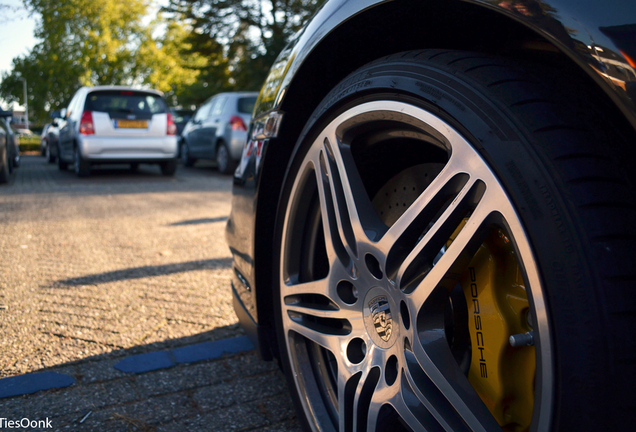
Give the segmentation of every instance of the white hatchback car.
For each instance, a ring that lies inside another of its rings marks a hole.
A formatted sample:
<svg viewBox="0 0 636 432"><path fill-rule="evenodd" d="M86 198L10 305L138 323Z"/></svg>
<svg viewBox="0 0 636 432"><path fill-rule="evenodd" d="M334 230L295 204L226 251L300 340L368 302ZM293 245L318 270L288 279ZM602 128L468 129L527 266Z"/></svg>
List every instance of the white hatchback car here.
<svg viewBox="0 0 636 432"><path fill-rule="evenodd" d="M115 86L100 86L98 87L83 87L76 92L67 109L61 112L58 165L61 170L67 169L68 164L72 163L78 176L86 176L90 174L90 166L96 164L130 164L134 171L140 163L159 163L163 175L174 175L177 165L177 129L167 105L163 99L161 91L144 90Z"/></svg>

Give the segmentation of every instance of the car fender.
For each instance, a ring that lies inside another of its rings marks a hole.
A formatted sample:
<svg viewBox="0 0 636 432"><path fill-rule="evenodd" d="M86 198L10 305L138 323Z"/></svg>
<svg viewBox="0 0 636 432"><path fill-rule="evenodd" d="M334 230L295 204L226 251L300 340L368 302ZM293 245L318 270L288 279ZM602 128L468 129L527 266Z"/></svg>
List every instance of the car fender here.
<svg viewBox="0 0 636 432"><path fill-rule="evenodd" d="M416 3L434 6L442 4L466 3L490 10L524 25L543 38L572 60L593 79L618 106L632 125L636 127L636 44L636 3L626 0L614 1L611 7L595 0L548 0L541 3L531 0L526 3L541 9L541 13L534 12L505 0L424 0ZM392 2L392 0L338 0L327 2L303 30L296 35L286 49L282 51L272 67L258 98L253 117L258 118L273 110L283 107L287 91L305 62L328 35L354 17L373 7ZM614 65L630 72L632 79L631 84L611 73Z"/></svg>

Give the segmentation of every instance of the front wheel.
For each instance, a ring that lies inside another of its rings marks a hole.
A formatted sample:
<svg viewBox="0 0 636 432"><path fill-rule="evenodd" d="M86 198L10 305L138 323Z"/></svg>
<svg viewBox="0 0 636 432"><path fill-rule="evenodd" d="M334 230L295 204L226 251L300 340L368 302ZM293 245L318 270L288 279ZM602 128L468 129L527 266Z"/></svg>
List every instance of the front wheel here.
<svg viewBox="0 0 636 432"><path fill-rule="evenodd" d="M176 172L177 168L177 159L171 159L171 160L163 162L160 165L161 171L164 176L174 176Z"/></svg>
<svg viewBox="0 0 636 432"><path fill-rule="evenodd" d="M0 149L0 184L9 183L14 179L12 175L13 171L12 166L12 161L8 153L7 149L7 145L6 145Z"/></svg>
<svg viewBox="0 0 636 432"><path fill-rule="evenodd" d="M232 173L235 168L235 162L231 159L229 151L226 144L220 141L217 146L216 155L216 161L218 170L223 174L228 174Z"/></svg>
<svg viewBox="0 0 636 432"><path fill-rule="evenodd" d="M90 164L87 160L82 157L79 147L76 146L74 150L74 168L75 174L79 177L86 177L90 175Z"/></svg>
<svg viewBox="0 0 636 432"><path fill-rule="evenodd" d="M180 146L180 154L181 162L187 167L192 167L196 161L196 159L192 158L190 155L189 147L187 143L183 140Z"/></svg>
<svg viewBox="0 0 636 432"><path fill-rule="evenodd" d="M51 146L49 145L47 145L45 149L45 157L48 163L55 163L56 159L55 155L51 152Z"/></svg>
<svg viewBox="0 0 636 432"><path fill-rule="evenodd" d="M62 159L60 152L58 148L58 155L57 159L58 163L58 169L61 171L66 171L68 168L68 163Z"/></svg>
<svg viewBox="0 0 636 432"><path fill-rule="evenodd" d="M619 430L632 422L634 409L624 410L635 375L617 367L618 358L634 341L633 270L625 253L633 257L635 230L622 210L635 207L632 194L617 165L608 170L612 154L598 154L617 142L601 131L578 132L587 119L567 114L568 105L542 80L500 59L470 53L427 51L386 58L362 68L336 87L316 110L300 138L287 174L278 210L274 255L275 315L281 362L305 427L310 430L367 431L526 431ZM630 309L629 320L622 313L619 320L610 311ZM591 219L588 209L604 208ZM589 163L589 155L599 155L595 164ZM604 180L611 175L611 194Z"/></svg>

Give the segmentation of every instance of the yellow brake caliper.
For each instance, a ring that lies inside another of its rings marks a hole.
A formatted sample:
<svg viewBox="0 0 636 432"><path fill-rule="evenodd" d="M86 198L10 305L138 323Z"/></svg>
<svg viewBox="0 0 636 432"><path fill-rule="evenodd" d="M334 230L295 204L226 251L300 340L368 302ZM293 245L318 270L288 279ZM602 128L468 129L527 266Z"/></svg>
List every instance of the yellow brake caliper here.
<svg viewBox="0 0 636 432"><path fill-rule="evenodd" d="M525 345L513 347L510 341L510 335L522 336L533 330L528 298L517 259L509 239L503 229L493 231L480 247L470 264L460 283L463 289L468 305L468 324L472 347L468 379L492 414L506 432L528 431L531 422L534 400L534 384L536 365L534 346Z"/></svg>

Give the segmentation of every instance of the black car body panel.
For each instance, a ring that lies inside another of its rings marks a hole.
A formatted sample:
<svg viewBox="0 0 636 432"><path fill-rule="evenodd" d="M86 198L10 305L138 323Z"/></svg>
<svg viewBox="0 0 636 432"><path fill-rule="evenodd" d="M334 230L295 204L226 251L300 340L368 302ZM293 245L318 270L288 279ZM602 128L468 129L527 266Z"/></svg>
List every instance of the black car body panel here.
<svg viewBox="0 0 636 432"><path fill-rule="evenodd" d="M466 0L465 3L487 8L523 24L572 59L601 85L603 89L617 102L632 124L636 127L636 77L633 72L636 65L636 23L636 3L627 1L612 2L611 6L591 0L580 1L568 0L537 1L475 0ZM326 3L309 25L297 35L295 44L290 45L277 59L263 87L254 112L255 118L272 109L280 109L284 102L285 94L305 60L331 32L365 10L388 1L355 1L339 0ZM452 0L429 0L416 2L404 1L406 3L430 5L433 11L440 4L461 4Z"/></svg>
<svg viewBox="0 0 636 432"><path fill-rule="evenodd" d="M263 358L272 358L269 348L272 319L265 311L270 310L272 232L281 183L295 142L313 110L327 93L346 76L361 66L382 56L415 49L442 48L476 51L554 64L600 96L631 133L636 127L636 3L628 0L613 1L609 4L588 0L521 0L429 0L413 1L335 0L327 2L277 59L261 91L254 112L251 128L274 111L284 113L278 137L273 139L248 138L239 167L235 173L232 212L228 221L226 235L234 260L233 291L237 315L254 342L259 344Z"/></svg>
<svg viewBox="0 0 636 432"><path fill-rule="evenodd" d="M0 150L1 154L6 154L7 160L8 158L7 165L10 175L14 173L15 168L19 167L20 163L20 159L19 140L11 126L10 119L13 115L11 111L0 110ZM5 163L4 161L0 161L0 163Z"/></svg>

